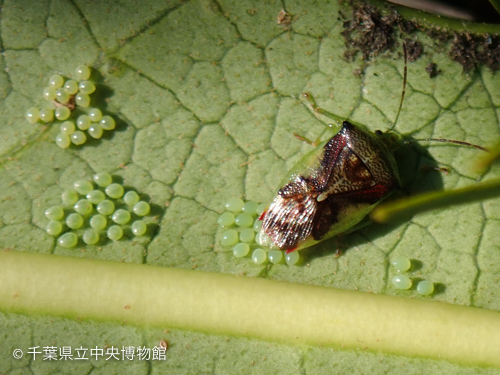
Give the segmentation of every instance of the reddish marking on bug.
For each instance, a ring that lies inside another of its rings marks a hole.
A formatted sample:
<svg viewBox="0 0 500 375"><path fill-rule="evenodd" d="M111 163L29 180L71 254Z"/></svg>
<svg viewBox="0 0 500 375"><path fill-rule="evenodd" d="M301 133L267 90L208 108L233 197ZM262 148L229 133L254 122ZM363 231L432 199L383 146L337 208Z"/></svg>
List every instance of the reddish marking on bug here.
<svg viewBox="0 0 500 375"><path fill-rule="evenodd" d="M263 211L261 215L259 216L258 220L261 221L263 220L267 213L267 211Z"/></svg>
<svg viewBox="0 0 500 375"><path fill-rule="evenodd" d="M389 190L386 186L379 184L378 184L371 187L363 190L339 194L339 196L360 197L364 199L373 199L378 200L384 196Z"/></svg>
<svg viewBox="0 0 500 375"><path fill-rule="evenodd" d="M285 250L285 255L286 255L292 252L297 250L297 247L291 249Z"/></svg>

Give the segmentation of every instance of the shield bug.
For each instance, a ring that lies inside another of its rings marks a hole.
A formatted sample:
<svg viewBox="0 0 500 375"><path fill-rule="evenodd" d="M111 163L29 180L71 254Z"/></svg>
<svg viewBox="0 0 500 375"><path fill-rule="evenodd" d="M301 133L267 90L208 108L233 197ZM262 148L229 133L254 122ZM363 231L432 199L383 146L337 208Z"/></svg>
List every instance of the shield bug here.
<svg viewBox="0 0 500 375"><path fill-rule="evenodd" d="M385 198L402 186L394 155L395 150L403 143L413 142L414 140L402 142L399 136L392 131L400 112L404 98L407 74L407 63L406 46L403 45L405 63L402 94L398 112L393 126L386 132L378 131L372 132L363 125L344 120L341 128L332 138L317 145L315 149L304 156L298 162L288 173L269 208L258 218L263 221L259 237L260 243L273 249L277 248L287 253L308 247L339 234L352 231L366 224L367 215ZM314 112L338 120L338 116L318 107L311 95L306 93L305 97L309 101ZM484 148L465 142L442 139L423 139L428 141L448 142L485 150Z"/></svg>

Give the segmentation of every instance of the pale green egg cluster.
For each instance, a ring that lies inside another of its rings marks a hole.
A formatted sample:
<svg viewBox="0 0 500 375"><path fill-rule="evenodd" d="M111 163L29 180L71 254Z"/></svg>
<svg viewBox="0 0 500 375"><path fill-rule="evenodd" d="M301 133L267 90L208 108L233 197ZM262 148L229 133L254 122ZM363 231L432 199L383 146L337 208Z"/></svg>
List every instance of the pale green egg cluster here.
<svg viewBox="0 0 500 375"><path fill-rule="evenodd" d="M256 264L261 265L268 261L274 264L284 261L289 265L294 265L299 261L300 257L297 251L284 255L284 252L279 250L269 250L260 246L259 241L259 233L262 226L262 221L258 220L261 214L265 211L266 205L251 201L244 202L242 199L235 198L228 201L225 205L227 211L221 214L218 219L219 226L225 229L221 236L220 242L222 246L232 247L234 256L238 258L242 258L250 255L251 260Z"/></svg>
<svg viewBox="0 0 500 375"><path fill-rule="evenodd" d="M75 76L76 80L70 79L65 80L61 75L57 74L50 77L48 86L43 91L43 96L50 104L45 108L40 109L35 107L30 108L26 114L26 118L32 125L40 121L47 123L59 122L60 131L55 140L57 145L62 148L67 148L72 144L79 146L84 144L87 140L89 136L95 139L101 139L105 130L111 130L115 129L115 121L110 115L103 115L100 109L96 108L89 108L91 102L90 95L95 92L96 88L95 84L89 80L91 73L90 68L84 65L76 67Z"/></svg>
<svg viewBox="0 0 500 375"><path fill-rule="evenodd" d="M48 208L45 212L45 216L50 220L46 228L47 233L53 236L59 236L57 242L62 247L71 248L77 246L79 236L86 245L96 245L100 239L106 237L113 241L118 241L124 236L124 230L130 230L134 236L144 236L147 231L147 225L142 218L150 213L150 205L146 202L141 200L137 192L131 190L126 192L123 186L118 183L113 183L111 175L104 173L99 173L93 176L93 182L88 180L79 180L73 183L73 189L66 190L61 194L62 206L55 206Z"/></svg>
<svg viewBox="0 0 500 375"><path fill-rule="evenodd" d="M399 274L392 277L392 282L395 288L403 290L410 289L413 284L412 280L407 275L403 274ZM411 262L408 258L404 257L397 257L392 260L391 263L398 273L404 272L408 271L411 267ZM434 291L434 285L431 281L425 280L421 280L418 284L416 288L417 292L422 295L431 295Z"/></svg>

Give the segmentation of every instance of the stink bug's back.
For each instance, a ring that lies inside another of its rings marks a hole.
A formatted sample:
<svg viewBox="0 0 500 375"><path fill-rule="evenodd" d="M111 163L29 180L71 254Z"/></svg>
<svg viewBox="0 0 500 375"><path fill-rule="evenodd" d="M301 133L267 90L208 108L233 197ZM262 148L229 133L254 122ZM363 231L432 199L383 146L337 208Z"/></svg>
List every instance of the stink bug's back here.
<svg viewBox="0 0 500 375"><path fill-rule="evenodd" d="M259 237L262 245L283 250L287 253L308 247L339 234L354 230L363 225L364 220L376 205L401 186L399 173L393 153L401 143L399 136L389 130L384 133L380 131L372 132L360 124L355 124L345 120L339 132L330 139L320 144L313 150L304 156L288 173L269 208L258 218L263 221ZM314 100L309 94L305 94L315 112L337 120L336 115L317 107ZM405 60L403 87L399 109L394 124L399 116L405 92L407 71L406 62L406 48L403 44ZM447 142L484 149L466 142L440 139L425 139L425 140Z"/></svg>
<svg viewBox="0 0 500 375"><path fill-rule="evenodd" d="M357 224L386 196L400 187L400 180L393 154L384 142L382 136L344 120L341 130L334 137L320 145L301 159L288 174L283 187L279 189L277 196L269 208L263 215L263 224L261 234L261 244L290 251L310 246L317 242L347 231Z"/></svg>

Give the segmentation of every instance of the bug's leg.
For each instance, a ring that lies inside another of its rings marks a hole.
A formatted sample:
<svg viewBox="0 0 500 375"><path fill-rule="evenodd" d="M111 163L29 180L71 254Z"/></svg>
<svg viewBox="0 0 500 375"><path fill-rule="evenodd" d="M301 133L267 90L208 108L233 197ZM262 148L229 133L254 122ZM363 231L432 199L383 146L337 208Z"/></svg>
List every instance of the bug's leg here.
<svg viewBox="0 0 500 375"><path fill-rule="evenodd" d="M337 258L343 255L346 246L341 240L341 234L340 234L335 237L336 241L336 249L335 258Z"/></svg>
<svg viewBox="0 0 500 375"><path fill-rule="evenodd" d="M314 112L325 116L335 120L341 123L344 119L330 112L318 107L314 98L310 93L304 93L303 95L309 102ZM328 129L328 127L332 127L334 125L330 124L319 135L314 142L305 137L294 132L294 136L298 139L311 145L315 147L320 143L322 138L324 134Z"/></svg>
<svg viewBox="0 0 500 375"><path fill-rule="evenodd" d="M402 188L406 188L413 183L417 176L423 173L430 171L436 171L444 173L448 175L450 171L450 169L446 167L435 167L427 165L425 165L420 167L419 166L418 170L414 171L411 175L406 181L402 182Z"/></svg>
<svg viewBox="0 0 500 375"><path fill-rule="evenodd" d="M305 137L300 135L297 133L293 133L294 136L301 141L302 141L314 147L318 146L326 130L322 132L321 132L314 142ZM330 127L333 125L329 124L329 128Z"/></svg>
<svg viewBox="0 0 500 375"><path fill-rule="evenodd" d="M293 135L299 140L313 146L317 146L316 141L314 142L303 136L299 135L299 134L294 132Z"/></svg>
<svg viewBox="0 0 500 375"><path fill-rule="evenodd" d="M418 171L416 172L422 172L430 170L441 172L446 174L447 175L449 174L450 170L449 168L445 167L434 167L425 165L425 166L420 167Z"/></svg>
<svg viewBox="0 0 500 375"><path fill-rule="evenodd" d="M317 106L316 102L314 98L311 94L311 93L308 92L303 94L304 98L309 101L310 104L313 110L317 113L325 116L337 121L341 123L343 122L344 118Z"/></svg>

